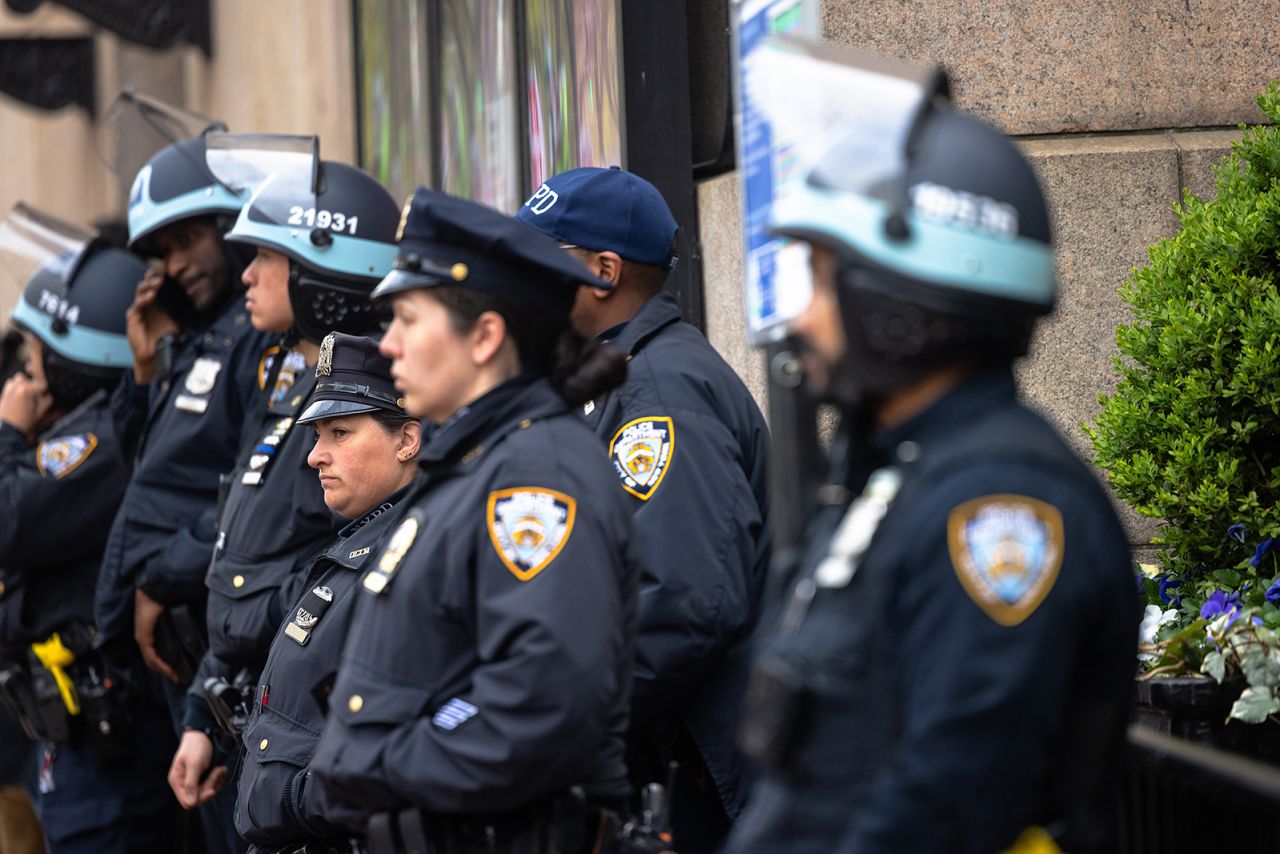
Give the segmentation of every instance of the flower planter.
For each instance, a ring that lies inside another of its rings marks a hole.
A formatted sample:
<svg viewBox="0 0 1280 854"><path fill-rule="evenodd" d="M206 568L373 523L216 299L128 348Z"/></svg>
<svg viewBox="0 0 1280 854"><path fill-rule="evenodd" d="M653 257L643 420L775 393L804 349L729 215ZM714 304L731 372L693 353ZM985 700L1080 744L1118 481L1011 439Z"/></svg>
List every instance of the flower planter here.
<svg viewBox="0 0 1280 854"><path fill-rule="evenodd" d="M1232 705L1245 685L1242 681L1228 681L1221 685L1209 677L1158 677L1135 682L1134 721L1157 731L1280 766L1280 724L1270 721L1260 724L1247 724L1240 721L1227 719Z"/></svg>

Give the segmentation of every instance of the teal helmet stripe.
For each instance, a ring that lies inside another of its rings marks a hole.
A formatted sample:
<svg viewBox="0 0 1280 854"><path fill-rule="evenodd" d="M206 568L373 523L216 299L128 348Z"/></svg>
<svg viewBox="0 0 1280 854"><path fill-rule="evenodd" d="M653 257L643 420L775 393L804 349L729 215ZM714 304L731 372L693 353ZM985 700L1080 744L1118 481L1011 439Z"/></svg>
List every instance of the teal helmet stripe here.
<svg viewBox="0 0 1280 854"><path fill-rule="evenodd" d="M309 271L321 274L328 272L352 277L382 279L393 267L397 253L396 244L363 239L329 231L332 241L328 246L320 247L311 242L310 236L312 229L299 226L285 226L259 222L249 219L247 207L240 215L231 231L224 236L228 242L241 242L273 249L288 256L302 265Z"/></svg>
<svg viewBox="0 0 1280 854"><path fill-rule="evenodd" d="M1023 237L1003 238L933 222L910 211L906 217L911 236L904 241L892 241L882 226L891 212L888 204L878 199L816 189L806 184L784 193L772 206L769 228L777 234L808 237L823 235L860 253L870 261L902 275L939 285L1049 308L1053 306L1055 273L1052 248L1045 243Z"/></svg>
<svg viewBox="0 0 1280 854"><path fill-rule="evenodd" d="M220 214L236 214L244 204L244 199L221 185L214 184L175 197L162 202L154 202L149 196L149 185L141 187L141 192L136 194L128 209L129 240L131 245L167 225L187 218Z"/></svg>
<svg viewBox="0 0 1280 854"><path fill-rule="evenodd" d="M53 318L48 314L35 308L25 300L20 300L11 312L10 319L31 331L47 346L63 357L88 366L125 369L132 365L133 357L126 336L108 333L76 325L70 325L67 334L56 334L53 329Z"/></svg>

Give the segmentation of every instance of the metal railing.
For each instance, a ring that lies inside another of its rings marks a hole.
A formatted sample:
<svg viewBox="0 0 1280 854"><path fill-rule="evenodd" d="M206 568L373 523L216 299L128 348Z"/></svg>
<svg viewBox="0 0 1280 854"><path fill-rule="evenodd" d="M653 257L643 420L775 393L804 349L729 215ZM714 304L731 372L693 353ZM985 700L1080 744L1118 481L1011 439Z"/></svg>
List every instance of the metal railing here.
<svg viewBox="0 0 1280 854"><path fill-rule="evenodd" d="M1138 723L1128 729L1128 750L1118 807L1119 851L1125 854L1218 854L1225 851L1280 852L1280 768L1161 733Z"/></svg>

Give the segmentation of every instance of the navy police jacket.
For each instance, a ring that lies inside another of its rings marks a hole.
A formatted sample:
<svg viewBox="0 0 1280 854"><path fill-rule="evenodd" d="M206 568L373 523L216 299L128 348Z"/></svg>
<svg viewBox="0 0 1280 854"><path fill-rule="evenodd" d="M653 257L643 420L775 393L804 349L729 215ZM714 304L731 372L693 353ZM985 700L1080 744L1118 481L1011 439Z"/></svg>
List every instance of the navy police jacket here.
<svg viewBox="0 0 1280 854"><path fill-rule="evenodd" d="M1134 673L1138 610L1126 537L1098 480L1044 420L1019 404L1008 368L972 376L921 414L861 447L842 483L857 500L827 507L811 529L810 547L782 620L761 645L743 741L766 765L731 839L730 852L986 852L1005 850L1026 827L1051 823L1072 807L1054 787L1101 780L1121 746Z"/></svg>
<svg viewBox="0 0 1280 854"><path fill-rule="evenodd" d="M669 293L654 296L609 344L629 355L627 382L584 409L588 422L607 444L619 488L634 514L637 548L642 563L633 705L633 742L643 748L645 733L662 715L677 715L700 750L728 816L736 817L746 796L747 778L733 739L749 669L751 641L768 566L770 537L766 470L768 435L763 416L743 383L697 329L681 321L679 309Z"/></svg>
<svg viewBox="0 0 1280 854"><path fill-rule="evenodd" d="M630 554L630 515L592 433L544 378L516 378L482 396L435 430L421 453L419 478L399 506L399 519L358 589L356 613L331 698L330 713L302 796L305 814L313 801L327 804L324 814L359 829L371 815L413 806L438 815L505 812L537 805L577 784L593 799L621 802L629 792L624 758L632 653L636 569Z"/></svg>
<svg viewBox="0 0 1280 854"><path fill-rule="evenodd" d="M334 535L339 518L327 507L317 474L306 462L316 440L313 427L294 424L315 384L315 376L295 350L287 356L283 370L291 373L286 381L277 383L264 409L246 427L248 440L231 478L212 558L205 581L208 591L207 620L209 647L192 687L196 708L188 703L189 712L197 715L203 702L203 680L212 674L231 678L244 666L255 672L262 666L287 604L281 601L281 588L295 572L306 568Z"/></svg>
<svg viewBox="0 0 1280 854"><path fill-rule="evenodd" d="M266 360L275 336L253 331L240 298L235 298L207 328L185 332L174 343L172 369L145 386L138 386L128 372L112 403L126 455L134 460L133 475L114 519L99 578L96 605L99 628L107 638L131 634L135 586L166 606L203 598L201 584L213 549L219 477L235 464L245 418L258 401L267 371Z"/></svg>
<svg viewBox="0 0 1280 854"><path fill-rule="evenodd" d="M44 639L70 621L93 622L93 592L107 535L128 479L128 466L116 437L108 393L99 391L43 432L34 446L15 427L0 421L0 526L0 646L26 645Z"/></svg>
<svg viewBox="0 0 1280 854"><path fill-rule="evenodd" d="M351 835L327 819L322 804L302 802L299 796L325 720L329 698L353 614L361 575L372 559L393 519L393 507L405 490L399 491L358 520L351 522L305 572L298 572L286 586L292 606L278 630L256 689L252 713L242 738L248 755L241 768L235 819L238 832L252 844L271 849L317 837Z"/></svg>

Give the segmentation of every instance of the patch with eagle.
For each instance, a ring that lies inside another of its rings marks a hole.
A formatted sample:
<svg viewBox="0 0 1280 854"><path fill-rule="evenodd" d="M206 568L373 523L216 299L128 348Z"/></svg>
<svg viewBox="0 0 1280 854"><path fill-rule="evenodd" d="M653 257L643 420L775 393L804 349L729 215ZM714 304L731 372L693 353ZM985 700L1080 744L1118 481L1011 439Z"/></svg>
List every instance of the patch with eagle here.
<svg viewBox="0 0 1280 854"><path fill-rule="evenodd" d="M649 500L660 485L671 465L675 448L674 424L672 418L649 416L635 419L622 426L611 439L609 449L610 457L623 487L627 492L645 501Z"/></svg>
<svg viewBox="0 0 1280 854"><path fill-rule="evenodd" d="M576 500L567 494L538 487L518 487L490 492L487 503L486 520L491 543L504 564L521 582L529 581L554 561L569 540L576 516Z"/></svg>

